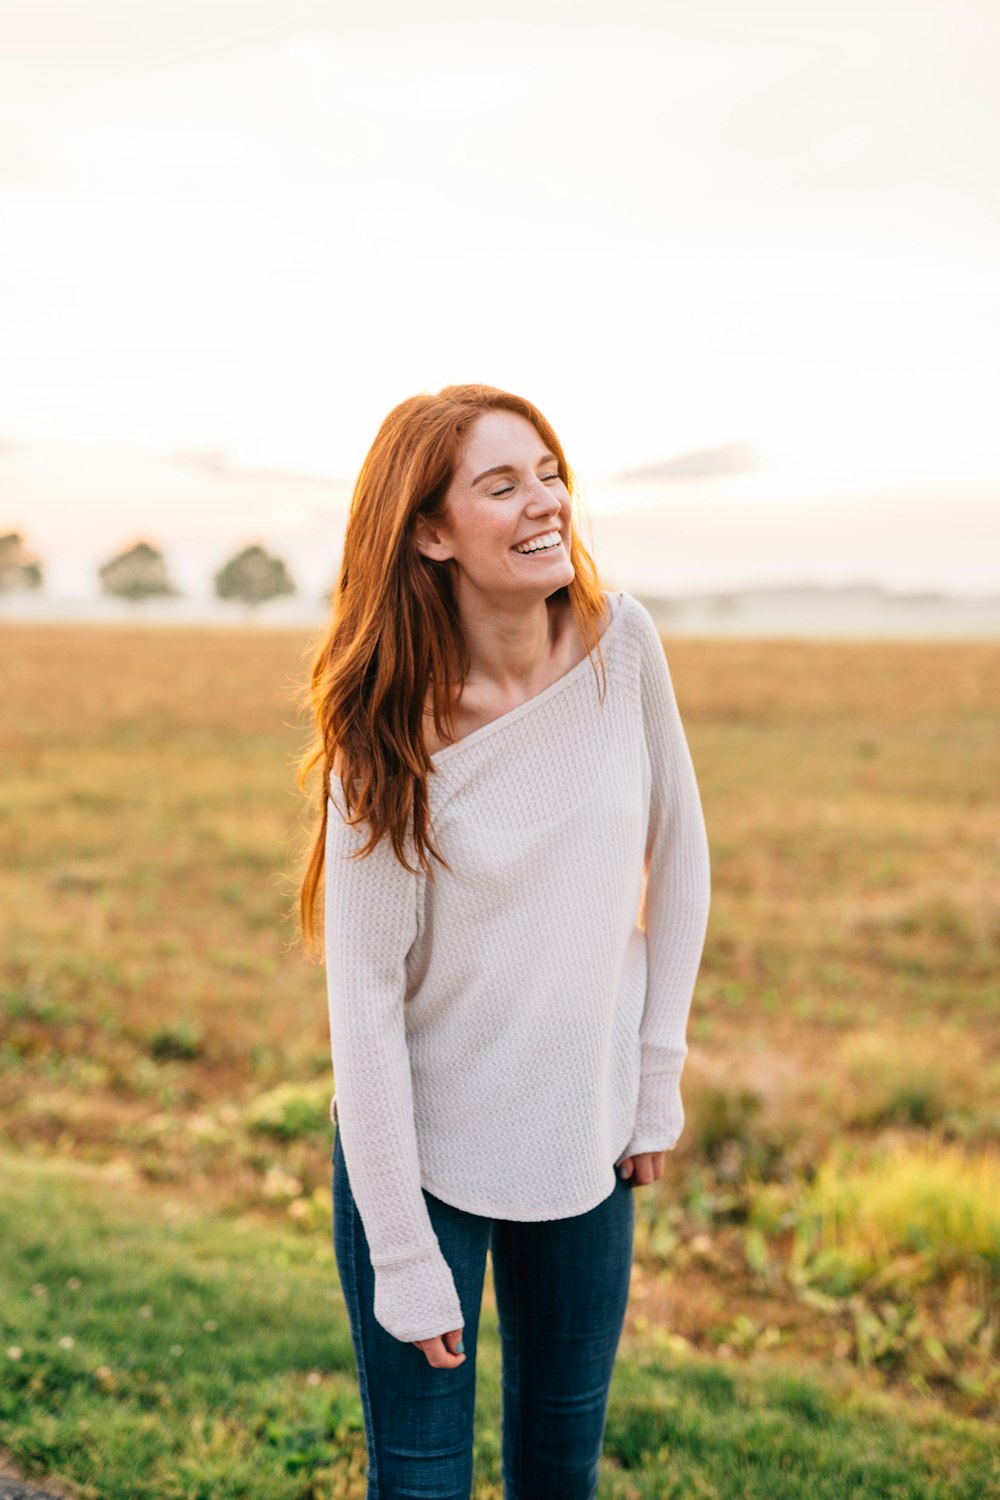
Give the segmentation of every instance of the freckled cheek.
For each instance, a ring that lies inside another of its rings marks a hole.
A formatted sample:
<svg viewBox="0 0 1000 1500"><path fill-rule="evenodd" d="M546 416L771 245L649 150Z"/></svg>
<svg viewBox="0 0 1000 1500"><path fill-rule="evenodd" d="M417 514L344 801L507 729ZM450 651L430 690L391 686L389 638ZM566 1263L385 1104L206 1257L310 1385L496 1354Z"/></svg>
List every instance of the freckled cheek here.
<svg viewBox="0 0 1000 1500"><path fill-rule="evenodd" d="M496 547L501 550L509 550L512 544L509 527L499 528L492 533L492 539Z"/></svg>
<svg viewBox="0 0 1000 1500"><path fill-rule="evenodd" d="M500 524L498 518L481 515L470 528L467 537L467 543L473 551L505 552L511 547L512 541L509 526Z"/></svg>

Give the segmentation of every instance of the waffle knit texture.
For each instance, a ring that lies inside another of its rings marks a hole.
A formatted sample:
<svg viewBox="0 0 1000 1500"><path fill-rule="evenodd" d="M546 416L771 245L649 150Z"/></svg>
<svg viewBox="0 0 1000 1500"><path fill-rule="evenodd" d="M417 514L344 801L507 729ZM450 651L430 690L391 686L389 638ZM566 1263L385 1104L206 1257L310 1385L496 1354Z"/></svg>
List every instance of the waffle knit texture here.
<svg viewBox="0 0 1000 1500"><path fill-rule="evenodd" d="M436 882L403 869L386 837L366 858L350 860L367 835L344 822L343 785L331 774L325 884L325 954L336 1093L331 1105L375 1271L375 1318L390 1334L407 1343L463 1327L466 1321L421 1190L476 1215L523 1221L555 1219L586 1213L614 1191L616 1162L626 1155L673 1149L685 1124L680 1088L690 1004L704 945L710 898L709 848L697 784L661 641L647 608L627 592L608 596L614 614L600 639L608 686L600 702L600 663L588 656L538 694L433 755L429 792L433 836L452 871L435 864Z"/></svg>

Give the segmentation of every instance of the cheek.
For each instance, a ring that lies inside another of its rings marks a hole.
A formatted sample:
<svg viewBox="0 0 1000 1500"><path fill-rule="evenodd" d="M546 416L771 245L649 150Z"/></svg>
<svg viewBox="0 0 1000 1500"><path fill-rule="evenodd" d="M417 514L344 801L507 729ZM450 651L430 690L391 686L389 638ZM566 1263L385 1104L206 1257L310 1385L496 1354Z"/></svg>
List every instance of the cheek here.
<svg viewBox="0 0 1000 1500"><path fill-rule="evenodd" d="M491 550L495 547L509 545L511 539L509 518L502 517L496 509L481 508L476 514L467 517L468 524L464 527L462 539L464 546L474 551L485 547Z"/></svg>
<svg viewBox="0 0 1000 1500"><path fill-rule="evenodd" d="M494 516L484 523L481 533L483 537L489 540L490 545L504 549L510 546L513 539L511 524L508 518L502 519Z"/></svg>
<svg viewBox="0 0 1000 1500"><path fill-rule="evenodd" d="M467 555L471 557L494 558L507 552L513 539L509 522L494 514L481 517L473 531L466 539Z"/></svg>

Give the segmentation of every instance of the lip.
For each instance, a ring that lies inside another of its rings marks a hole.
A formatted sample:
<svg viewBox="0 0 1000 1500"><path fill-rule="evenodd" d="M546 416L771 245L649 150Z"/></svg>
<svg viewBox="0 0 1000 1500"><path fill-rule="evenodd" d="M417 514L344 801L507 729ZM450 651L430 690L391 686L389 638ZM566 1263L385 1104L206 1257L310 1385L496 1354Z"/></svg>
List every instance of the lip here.
<svg viewBox="0 0 1000 1500"><path fill-rule="evenodd" d="M522 539L517 543L512 546L511 550L515 550L519 547L526 545L529 542L554 532L558 532L560 539L560 545L562 542L562 537L561 528L557 526L550 526L526 538Z"/></svg>

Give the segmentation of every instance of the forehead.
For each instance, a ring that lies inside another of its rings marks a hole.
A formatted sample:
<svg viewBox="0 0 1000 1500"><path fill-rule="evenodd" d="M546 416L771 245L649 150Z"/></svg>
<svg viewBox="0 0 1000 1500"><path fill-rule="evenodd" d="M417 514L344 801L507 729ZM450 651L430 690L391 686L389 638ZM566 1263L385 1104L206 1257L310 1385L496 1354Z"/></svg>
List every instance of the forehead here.
<svg viewBox="0 0 1000 1500"><path fill-rule="evenodd" d="M478 416L465 435L458 467L459 476L467 479L484 468L503 463L533 463L539 454L547 451L547 446L532 424L520 414L504 410L486 411Z"/></svg>

